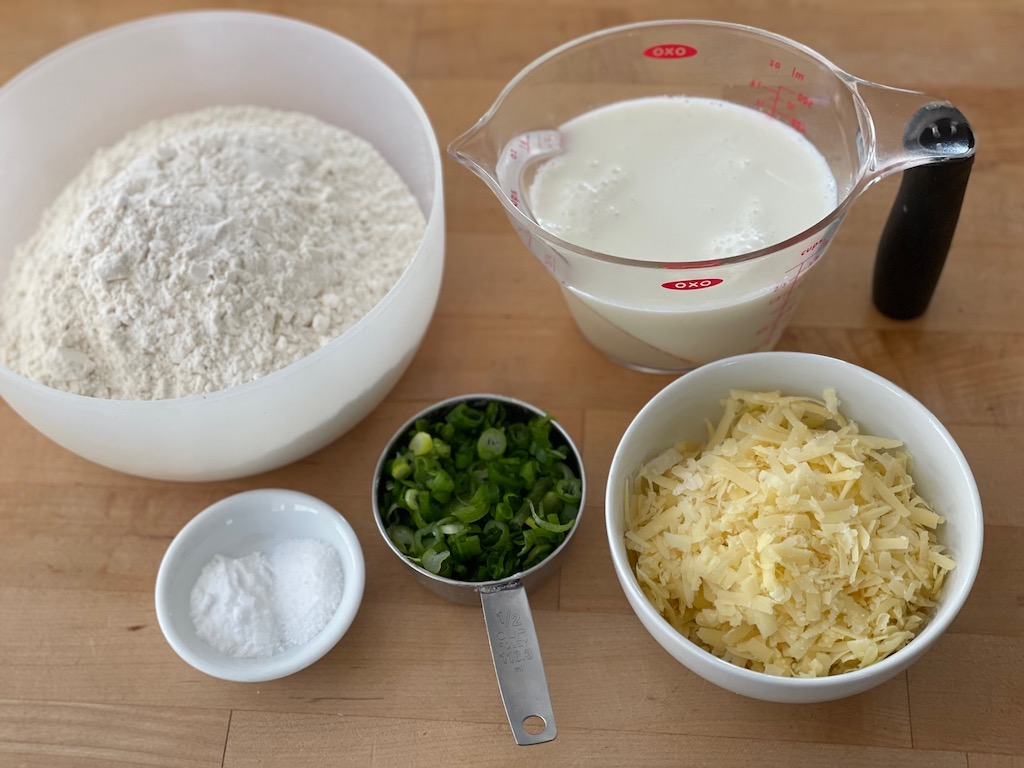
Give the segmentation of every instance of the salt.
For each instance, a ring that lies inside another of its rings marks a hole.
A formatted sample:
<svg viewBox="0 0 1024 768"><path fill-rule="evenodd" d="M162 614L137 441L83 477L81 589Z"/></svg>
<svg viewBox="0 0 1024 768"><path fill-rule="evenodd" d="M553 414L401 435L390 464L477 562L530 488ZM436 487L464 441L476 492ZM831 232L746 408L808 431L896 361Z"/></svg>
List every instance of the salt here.
<svg viewBox="0 0 1024 768"><path fill-rule="evenodd" d="M304 645L321 631L336 611L341 599L342 583L339 558L336 551L322 542L311 540L288 540L272 550L269 557L271 568L276 577L275 603L285 644Z"/></svg>
<svg viewBox="0 0 1024 768"><path fill-rule="evenodd" d="M284 540L266 553L257 552L236 559L217 554L203 569L191 593L191 615L198 636L221 653L238 658L262 658L278 654L291 647L305 645L324 629L339 606L344 586L341 560L336 550L321 540L309 538Z"/></svg>

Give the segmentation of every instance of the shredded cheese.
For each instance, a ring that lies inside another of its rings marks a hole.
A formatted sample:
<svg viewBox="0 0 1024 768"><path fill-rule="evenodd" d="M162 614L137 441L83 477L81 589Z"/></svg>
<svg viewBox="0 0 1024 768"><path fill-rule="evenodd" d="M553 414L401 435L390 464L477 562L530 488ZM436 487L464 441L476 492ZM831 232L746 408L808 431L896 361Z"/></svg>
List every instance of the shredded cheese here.
<svg viewBox="0 0 1024 768"><path fill-rule="evenodd" d="M860 434L857 424L841 416L836 390L828 389L821 400L769 392L732 391L718 425L708 424L709 440L705 446L680 443L641 467L627 492L625 541L639 584L652 604L681 634L723 659L744 667L780 676L815 677L842 673L874 664L904 646L923 626L940 593L945 574L956 566L937 541L936 530L944 521L914 490L910 457L898 440Z"/></svg>

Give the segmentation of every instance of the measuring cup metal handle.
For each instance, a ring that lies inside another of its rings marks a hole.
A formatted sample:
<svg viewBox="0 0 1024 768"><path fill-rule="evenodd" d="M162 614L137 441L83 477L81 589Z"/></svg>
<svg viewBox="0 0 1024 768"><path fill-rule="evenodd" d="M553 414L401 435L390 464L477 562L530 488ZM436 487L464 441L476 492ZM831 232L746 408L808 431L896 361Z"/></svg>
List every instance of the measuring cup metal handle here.
<svg viewBox="0 0 1024 768"><path fill-rule="evenodd" d="M517 580L507 585L481 589L479 592L499 689L516 743L520 745L538 744L553 740L558 734L534 623L523 582ZM544 729L536 734L527 731L526 720L536 717L543 721Z"/></svg>
<svg viewBox="0 0 1024 768"><path fill-rule="evenodd" d="M955 108L942 104L930 104L920 109L908 122L904 135L904 145L909 152L936 153L938 161L905 170L901 184L881 238L876 258L873 280L873 301L881 312L894 319L911 319L919 316L927 309L938 282L956 229L974 158L975 139L966 118Z"/></svg>

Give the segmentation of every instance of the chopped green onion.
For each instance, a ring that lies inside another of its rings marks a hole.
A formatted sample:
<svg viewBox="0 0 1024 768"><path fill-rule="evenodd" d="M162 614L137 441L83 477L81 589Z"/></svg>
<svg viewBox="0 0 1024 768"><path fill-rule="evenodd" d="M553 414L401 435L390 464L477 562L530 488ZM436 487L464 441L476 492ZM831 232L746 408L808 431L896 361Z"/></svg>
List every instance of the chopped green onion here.
<svg viewBox="0 0 1024 768"><path fill-rule="evenodd" d="M503 454L506 448L507 442L503 431L495 428L487 428L479 437L477 443L477 453L479 457L485 461L489 461Z"/></svg>
<svg viewBox="0 0 1024 768"><path fill-rule="evenodd" d="M451 477L444 469L439 467L431 475L426 481L426 485L430 490L433 496L439 501L446 501L448 496L454 489L454 482Z"/></svg>
<svg viewBox="0 0 1024 768"><path fill-rule="evenodd" d="M464 523L474 523L486 516L489 511L489 506L479 501L462 504L450 510L454 516Z"/></svg>
<svg viewBox="0 0 1024 768"><path fill-rule="evenodd" d="M408 476L411 472L413 470L404 456L398 456L392 463L390 473L393 478L397 480L401 480Z"/></svg>
<svg viewBox="0 0 1024 768"><path fill-rule="evenodd" d="M434 574L439 574L443 563L449 558L451 553L447 550L438 551L431 547L421 555L420 561L425 569Z"/></svg>
<svg viewBox="0 0 1024 768"><path fill-rule="evenodd" d="M386 466L379 504L388 535L395 547L430 572L465 581L501 580L538 564L558 547L576 522L582 502L582 482L565 458L572 452L547 417L519 417L499 401L491 401L476 407L462 402L440 417L418 418Z"/></svg>
<svg viewBox="0 0 1024 768"><path fill-rule="evenodd" d="M538 478L539 465L537 461L531 459L521 464L519 472L524 484L531 489L535 486Z"/></svg>
<svg viewBox="0 0 1024 768"><path fill-rule="evenodd" d="M446 518L446 520L450 520L451 522L440 521L438 524L438 530L445 535L452 535L460 533L466 530L467 528L466 524L460 521L455 520L451 518Z"/></svg>
<svg viewBox="0 0 1024 768"><path fill-rule="evenodd" d="M529 429L526 424L520 422L508 425L506 429L508 439L514 449L527 450L530 438Z"/></svg>
<svg viewBox="0 0 1024 768"><path fill-rule="evenodd" d="M545 544L533 548L524 562L524 567L530 567L540 562L550 554L554 550L551 544Z"/></svg>
<svg viewBox="0 0 1024 768"><path fill-rule="evenodd" d="M483 529L483 542L486 547L499 550L504 548L509 545L510 538L508 525L503 522L491 519L487 521Z"/></svg>
<svg viewBox="0 0 1024 768"><path fill-rule="evenodd" d="M478 535L468 535L451 539L452 548L462 561L478 556L482 553L482 549L480 539Z"/></svg>
<svg viewBox="0 0 1024 768"><path fill-rule="evenodd" d="M445 420L457 430L472 430L480 426L483 422L484 414L465 403L461 403L451 410Z"/></svg>
<svg viewBox="0 0 1024 768"><path fill-rule="evenodd" d="M429 454L433 448L433 440L429 433L420 431L416 433L410 442L409 446L415 456L423 456Z"/></svg>
<svg viewBox="0 0 1024 768"><path fill-rule="evenodd" d="M569 530L574 525L575 519L565 524L560 523L557 515L553 515L546 519L541 518L534 510L532 517L533 521L540 527L548 531L555 532L564 532Z"/></svg>
<svg viewBox="0 0 1024 768"><path fill-rule="evenodd" d="M410 527L403 525L390 525L387 530L388 537L403 554L408 555L412 554L414 550L414 532Z"/></svg>
<svg viewBox="0 0 1024 768"><path fill-rule="evenodd" d="M422 552L427 549L434 547L443 540L443 536L438 527L433 525L419 528L414 532L414 551Z"/></svg>
<svg viewBox="0 0 1024 768"><path fill-rule="evenodd" d="M582 493L582 485L579 479L574 478L566 478L556 481L554 488L554 492L562 501L571 503L580 501Z"/></svg>
<svg viewBox="0 0 1024 768"><path fill-rule="evenodd" d="M562 501L554 491L547 491L541 501L541 508L545 515L556 513L561 509Z"/></svg>

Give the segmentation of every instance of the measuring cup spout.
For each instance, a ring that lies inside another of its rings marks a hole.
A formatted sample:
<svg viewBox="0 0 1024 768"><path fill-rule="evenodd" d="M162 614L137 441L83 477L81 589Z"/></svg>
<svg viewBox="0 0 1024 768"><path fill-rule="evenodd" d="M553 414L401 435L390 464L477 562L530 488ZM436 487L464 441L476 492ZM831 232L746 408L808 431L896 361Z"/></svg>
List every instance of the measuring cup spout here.
<svg viewBox="0 0 1024 768"><path fill-rule="evenodd" d="M562 135L558 129L520 130L514 107L507 105L504 95L472 128L451 142L447 151L453 158L477 175L497 197L513 219L521 214L522 193L520 189L521 172L529 164L562 151Z"/></svg>
<svg viewBox="0 0 1024 768"><path fill-rule="evenodd" d="M861 189L896 171L904 171L903 179L881 238L876 258L873 282L873 300L878 310L895 319L912 319L925 312L937 285L955 231L975 152L975 137L968 122L962 113L946 101L921 93L892 88L852 78L851 87L861 100L867 114L871 153L868 158Z"/></svg>
<svg viewBox="0 0 1024 768"><path fill-rule="evenodd" d="M451 142L447 149L448 154L483 180L494 193L500 196L500 191L496 177L495 159L498 155L498 148L494 146L494 141L488 130L488 122L486 117L479 120L473 127Z"/></svg>

